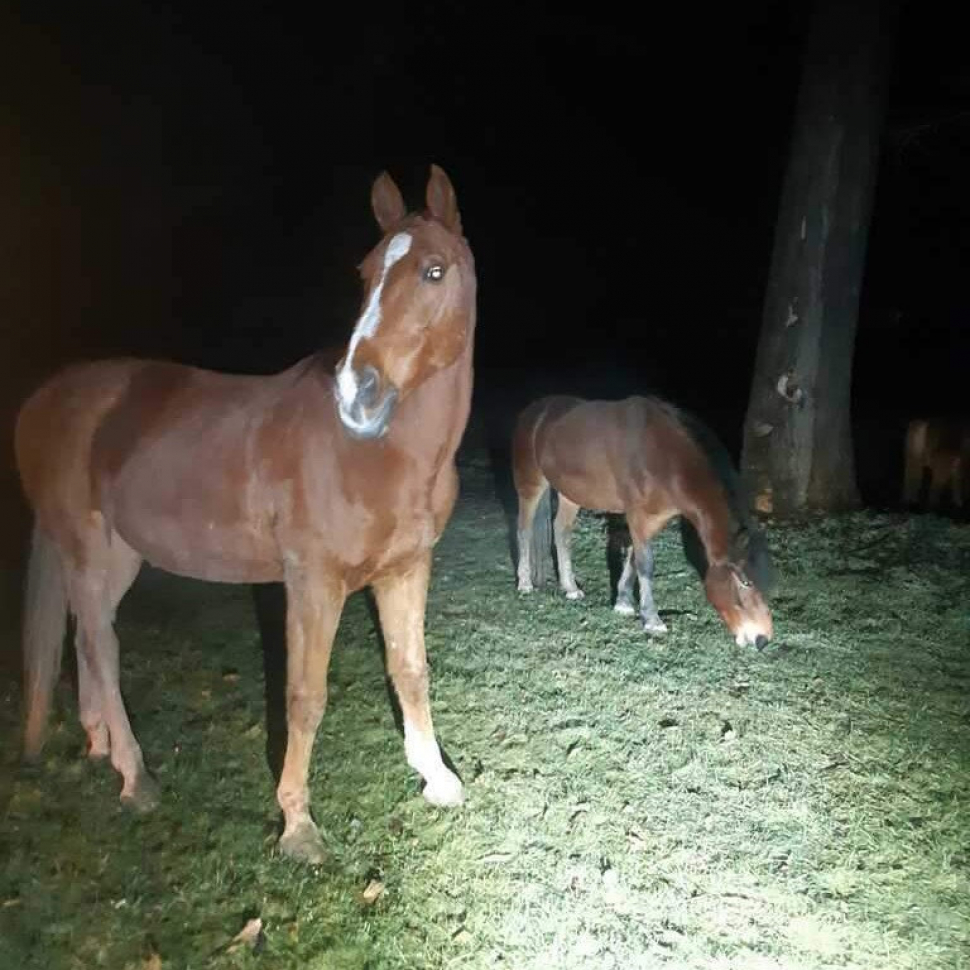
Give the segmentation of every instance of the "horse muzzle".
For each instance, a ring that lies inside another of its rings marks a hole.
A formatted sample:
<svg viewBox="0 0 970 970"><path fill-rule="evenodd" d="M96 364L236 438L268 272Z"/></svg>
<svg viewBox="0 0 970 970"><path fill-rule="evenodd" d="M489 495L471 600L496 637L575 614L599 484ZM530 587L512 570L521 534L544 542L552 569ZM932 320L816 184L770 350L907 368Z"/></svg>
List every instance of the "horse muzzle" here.
<svg viewBox="0 0 970 970"><path fill-rule="evenodd" d="M366 365L358 371L346 366L339 372L335 391L338 413L341 423L351 437L361 440L375 439L386 434L398 397L398 390L391 385L382 390L380 375L374 367Z"/></svg>
<svg viewBox="0 0 970 970"><path fill-rule="evenodd" d="M762 651L770 641L773 632L769 623L767 628L749 621L744 621L735 632L735 641L738 646L754 646L758 651Z"/></svg>

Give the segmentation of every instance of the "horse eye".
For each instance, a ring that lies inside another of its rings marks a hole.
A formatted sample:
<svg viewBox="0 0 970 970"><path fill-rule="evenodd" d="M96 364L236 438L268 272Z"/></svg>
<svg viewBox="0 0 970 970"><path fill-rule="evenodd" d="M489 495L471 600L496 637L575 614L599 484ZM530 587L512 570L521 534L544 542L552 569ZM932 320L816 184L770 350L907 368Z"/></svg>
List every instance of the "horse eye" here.
<svg viewBox="0 0 970 970"><path fill-rule="evenodd" d="M741 587L747 589L752 587L752 581L742 572L739 571L735 574Z"/></svg>
<svg viewBox="0 0 970 970"><path fill-rule="evenodd" d="M438 282L443 278L444 272L444 267L440 264L432 264L424 270L424 279L430 282Z"/></svg>

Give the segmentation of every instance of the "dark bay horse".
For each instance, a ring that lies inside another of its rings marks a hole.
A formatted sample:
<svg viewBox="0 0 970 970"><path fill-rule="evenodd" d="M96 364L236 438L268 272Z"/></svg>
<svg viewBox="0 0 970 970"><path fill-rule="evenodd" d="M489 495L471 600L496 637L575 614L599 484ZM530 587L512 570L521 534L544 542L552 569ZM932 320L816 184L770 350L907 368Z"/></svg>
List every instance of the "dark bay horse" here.
<svg viewBox="0 0 970 970"><path fill-rule="evenodd" d="M373 587L386 646L387 666L402 707L406 761L425 779L424 797L435 805L458 805L463 797L461 781L444 765L432 724L423 626L433 547L451 514L459 486L454 458L470 411L477 277L451 182L441 169L432 165L424 212L408 214L399 189L385 172L372 185L371 203L383 237L360 266L364 289L361 313L337 368L324 352L271 376L233 376L160 361L119 359L74 365L42 386L22 407L15 432L19 471L35 515L25 614L26 756L41 751L68 611L76 618L80 716L92 758L108 756L123 778L122 801L145 810L158 796L129 723L119 686L119 646L113 628L114 612L145 560L172 573L219 582L248 583L283 581L287 598L287 748L276 794L286 821L279 848L291 857L315 863L323 858L322 840L311 817L307 777L313 741L324 710L332 642L346 596L367 585Z"/></svg>
<svg viewBox="0 0 970 970"><path fill-rule="evenodd" d="M560 584L568 599L583 597L573 573L569 541L580 508L625 514L632 542L619 583L615 608L619 613L634 614L633 589L635 577L640 583L640 615L645 631L659 634L667 630L654 605L651 583L653 567L651 540L673 516L680 514L691 525L704 552L704 583L707 596L739 644L763 647L772 636L772 617L750 567L756 553L759 567L770 566L764 541L743 508L734 485L733 469L723 468L712 454L713 436L691 418L668 403L652 397L631 397L620 401L590 400L556 395L535 401L520 414L513 436L513 474L519 502L518 533L518 590L532 592L533 525L538 507L551 488L558 492L559 502L553 528Z"/></svg>
<svg viewBox="0 0 970 970"><path fill-rule="evenodd" d="M927 419L914 419L908 424L905 445L905 462L902 500L904 505L919 505L924 497L925 484L925 506L932 510L939 507L945 489L949 491L953 506L962 510L970 481L970 419L936 417Z"/></svg>

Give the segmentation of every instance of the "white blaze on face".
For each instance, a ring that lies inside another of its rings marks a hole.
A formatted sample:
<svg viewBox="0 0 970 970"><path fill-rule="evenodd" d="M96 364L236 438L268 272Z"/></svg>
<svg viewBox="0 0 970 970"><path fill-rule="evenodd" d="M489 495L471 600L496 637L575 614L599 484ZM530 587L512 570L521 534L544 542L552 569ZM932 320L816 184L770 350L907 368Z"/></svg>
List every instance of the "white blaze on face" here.
<svg viewBox="0 0 970 970"><path fill-rule="evenodd" d="M357 382L353 367L353 357L357 346L361 340L374 335L381 321L381 296L388 273L395 264L409 252L412 242L411 234L402 232L395 235L389 242L385 251L381 275L353 331L345 360L337 376L337 387L339 396L344 407L349 408L357 395Z"/></svg>

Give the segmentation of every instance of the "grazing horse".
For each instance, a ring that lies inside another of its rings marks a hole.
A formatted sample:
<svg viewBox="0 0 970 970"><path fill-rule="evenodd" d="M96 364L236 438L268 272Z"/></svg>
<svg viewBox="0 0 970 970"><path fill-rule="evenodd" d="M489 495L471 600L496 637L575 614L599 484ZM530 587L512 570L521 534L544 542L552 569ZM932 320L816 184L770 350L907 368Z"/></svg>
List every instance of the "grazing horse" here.
<svg viewBox="0 0 970 970"><path fill-rule="evenodd" d="M967 477L970 472L970 420L954 418L912 419L907 428L905 447L905 465L902 500L905 505L918 505L923 497L925 479L928 473L929 480L925 506L931 509L939 507L944 489L949 486L953 507L963 508L967 486Z"/></svg>
<svg viewBox="0 0 970 970"><path fill-rule="evenodd" d="M625 514L632 541L619 582L615 610L625 614L634 614L633 587L635 575L640 583L640 618L647 633L661 633L667 630L654 605L651 583L653 567L652 538L677 513L691 524L704 552L704 582L707 596L739 644L762 648L772 636L772 616L755 581L756 567L767 564L767 546L742 507L730 463L716 460L714 436L694 420L668 403L652 397L631 397L621 401L588 400L556 395L535 401L520 414L513 437L513 474L519 502L518 531L518 590L532 592L533 526L536 513L552 486L560 496L553 529L560 584L568 599L583 597L573 573L569 544L579 508Z"/></svg>
<svg viewBox="0 0 970 970"><path fill-rule="evenodd" d="M463 785L442 761L432 722L423 624L433 549L457 498L456 452L470 411L477 277L451 182L441 169L432 165L424 212L408 214L399 189L385 172L374 182L370 200L383 237L360 266L364 289L361 312L337 367L326 350L272 376L234 376L161 361L119 359L74 365L42 386L22 407L15 433L19 472L35 514L25 616L26 714L25 755L36 756L41 749L68 609L76 619L80 715L92 757L109 756L124 780L120 799L142 810L152 807L158 795L130 726L119 685L115 611L144 561L174 573L223 583L284 582L287 600L287 743L276 795L286 823L278 847L288 856L314 863L324 859L322 839L311 817L307 779L311 750L327 697L327 674L334 635L347 594L368 585L374 591L386 647L387 666L402 708L406 760L425 779L424 797L434 805L460 805Z"/></svg>

